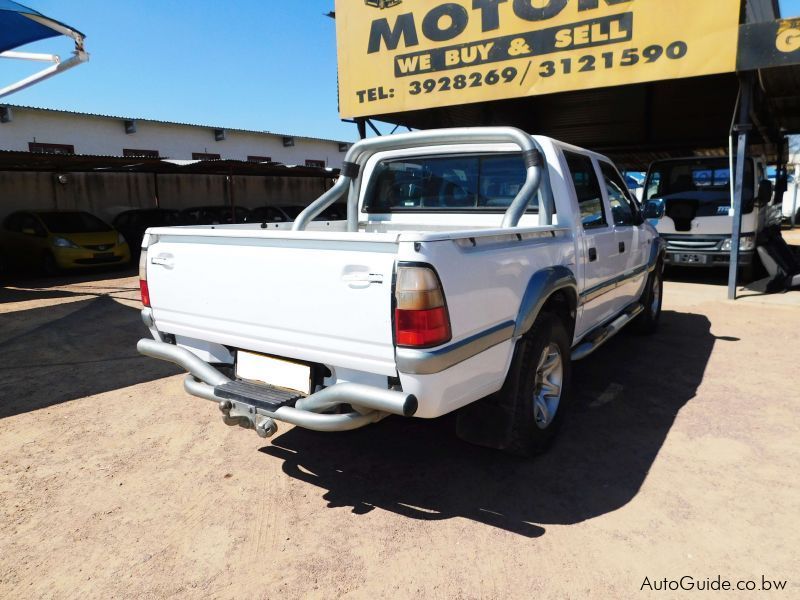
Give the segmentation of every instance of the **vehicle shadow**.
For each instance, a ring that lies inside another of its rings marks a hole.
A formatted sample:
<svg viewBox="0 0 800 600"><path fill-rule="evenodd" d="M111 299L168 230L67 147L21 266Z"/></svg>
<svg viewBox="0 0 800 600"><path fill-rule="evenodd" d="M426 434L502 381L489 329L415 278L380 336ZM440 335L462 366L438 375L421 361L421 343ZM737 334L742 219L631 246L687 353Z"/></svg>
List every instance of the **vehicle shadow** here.
<svg viewBox="0 0 800 600"><path fill-rule="evenodd" d="M123 270L117 269L113 271L105 269L101 271L87 272L77 272L50 277L34 276L20 276L6 279L0 287L0 304L37 300L41 300L93 295L97 296L134 294L138 295L139 291L138 285L121 285L119 280L136 275L138 271L129 269ZM63 289L69 286L77 286L70 289Z"/></svg>
<svg viewBox="0 0 800 600"><path fill-rule="evenodd" d="M136 351L136 342L149 334L141 321L139 310L117 302L107 295L60 305L0 314L0 329L5 335L0 340L0 419L67 401L166 377L179 372L178 368L163 361L156 361L140 356Z"/></svg>
<svg viewBox="0 0 800 600"><path fill-rule="evenodd" d="M545 534L543 525L577 523L621 508L637 494L680 409L695 396L716 340L737 338L715 338L710 331L710 322L702 315L664 311L660 331L650 338L621 333L595 354L574 365L574 400L559 439L546 454L533 459L516 458L461 442L455 437L453 415L432 421L391 417L376 425L345 434L321 434L295 428L278 437L261 452L282 460L284 473L323 489L329 507L350 506L356 515L380 508L414 519L435 520L463 517L532 538Z"/></svg>

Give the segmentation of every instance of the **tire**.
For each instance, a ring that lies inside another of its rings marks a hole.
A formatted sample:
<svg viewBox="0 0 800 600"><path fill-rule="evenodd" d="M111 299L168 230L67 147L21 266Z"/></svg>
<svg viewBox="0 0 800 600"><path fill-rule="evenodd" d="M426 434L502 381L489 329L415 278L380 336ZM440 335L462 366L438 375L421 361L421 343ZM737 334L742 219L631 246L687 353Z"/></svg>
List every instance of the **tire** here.
<svg viewBox="0 0 800 600"><path fill-rule="evenodd" d="M740 283L748 284L756 279L756 265L752 263L747 265L743 266L739 269L740 273Z"/></svg>
<svg viewBox="0 0 800 600"><path fill-rule="evenodd" d="M41 265L41 269L44 274L48 276L52 276L57 274L60 271L53 255L48 252L43 256Z"/></svg>
<svg viewBox="0 0 800 600"><path fill-rule="evenodd" d="M550 313L541 313L532 328L518 343L506 383L501 393L505 395L504 400L513 411L512 423L509 444L504 450L509 453L524 456L531 456L544 452L551 444L562 424L571 393L571 371L570 342L565 325L559 317Z"/></svg>
<svg viewBox="0 0 800 600"><path fill-rule="evenodd" d="M757 280L767 275L766 270L763 266L759 255L756 249L753 255L752 262L748 265L741 267L740 271L742 283L749 283Z"/></svg>
<svg viewBox="0 0 800 600"><path fill-rule="evenodd" d="M632 325L635 332L641 335L651 335L657 331L660 319L663 299L663 263L659 262L654 270L649 275L643 292L640 301L645 309L636 318Z"/></svg>

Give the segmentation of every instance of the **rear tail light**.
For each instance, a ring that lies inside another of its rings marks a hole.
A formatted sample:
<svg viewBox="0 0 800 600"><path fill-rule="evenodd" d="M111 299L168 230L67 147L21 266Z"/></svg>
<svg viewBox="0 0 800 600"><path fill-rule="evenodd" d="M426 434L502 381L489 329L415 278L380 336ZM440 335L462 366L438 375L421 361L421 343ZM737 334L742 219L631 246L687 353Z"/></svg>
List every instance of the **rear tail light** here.
<svg viewBox="0 0 800 600"><path fill-rule="evenodd" d="M451 340L451 330L449 317L442 288L437 276L431 268L414 266L398 267L395 295L396 300L395 319L395 338L398 346L419 348L436 346Z"/></svg>
<svg viewBox="0 0 800 600"><path fill-rule="evenodd" d="M143 249L141 252L139 263L139 278L141 298L143 306L150 307L150 298L148 285L146 268L147 262L147 251Z"/></svg>

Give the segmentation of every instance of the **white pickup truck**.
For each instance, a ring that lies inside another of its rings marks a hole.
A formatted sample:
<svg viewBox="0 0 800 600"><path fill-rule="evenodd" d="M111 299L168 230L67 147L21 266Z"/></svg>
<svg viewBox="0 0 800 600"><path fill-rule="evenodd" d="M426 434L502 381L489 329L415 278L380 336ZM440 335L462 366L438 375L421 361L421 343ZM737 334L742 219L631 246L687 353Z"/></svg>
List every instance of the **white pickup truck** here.
<svg viewBox="0 0 800 600"><path fill-rule="evenodd" d="M631 321L643 332L655 331L661 310L663 245L654 228L648 224L612 163L601 155L511 128L473 128L426 131L364 140L351 147L338 182L291 223L155 228L146 232L140 263L144 321L154 337L138 342L141 354L174 362L187 370L186 392L217 403L227 424L253 428L264 438L276 433L278 420L318 431L342 431L364 426L391 414L432 419L459 409L457 430L465 440L523 455L543 451L560 425L569 398L571 361L588 355ZM347 221L312 221L323 209L346 197Z"/></svg>

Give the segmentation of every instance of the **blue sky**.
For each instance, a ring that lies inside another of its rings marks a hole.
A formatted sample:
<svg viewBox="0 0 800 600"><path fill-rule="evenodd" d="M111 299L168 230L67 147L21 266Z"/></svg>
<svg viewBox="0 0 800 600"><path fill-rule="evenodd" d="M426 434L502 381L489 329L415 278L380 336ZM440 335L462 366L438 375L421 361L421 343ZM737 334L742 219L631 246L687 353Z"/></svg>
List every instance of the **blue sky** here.
<svg viewBox="0 0 800 600"><path fill-rule="evenodd" d="M335 22L323 15L333 8L334 0L239 0L232 2L205 0L19 0L42 13L83 31L91 61L2 100L9 103L145 118L215 125L350 140L358 137L353 124L341 123L338 115ZM7 84L45 66L40 63L18 66L16 61L4 60L0 62L0 83ZM64 58L70 55L72 42L66 37L28 45L27 50L59 53Z"/></svg>
<svg viewBox="0 0 800 600"><path fill-rule="evenodd" d="M86 34L91 62L2 100L10 103L96 113L223 126L347 140L356 139L355 125L340 122L337 106L335 23L322 15L333 8L334 0L238 0L232 3L216 0L21 0L46 15L72 25ZM14 81L33 72L31 65L16 65L17 61L0 61L0 84ZM72 40L61 38L30 45L27 49L69 55ZM784 17L800 16L800 0L780 0Z"/></svg>
<svg viewBox="0 0 800 600"><path fill-rule="evenodd" d="M782 17L786 18L791 17L796 17L800 16L800 0L780 0L780 5L781 9Z"/></svg>

